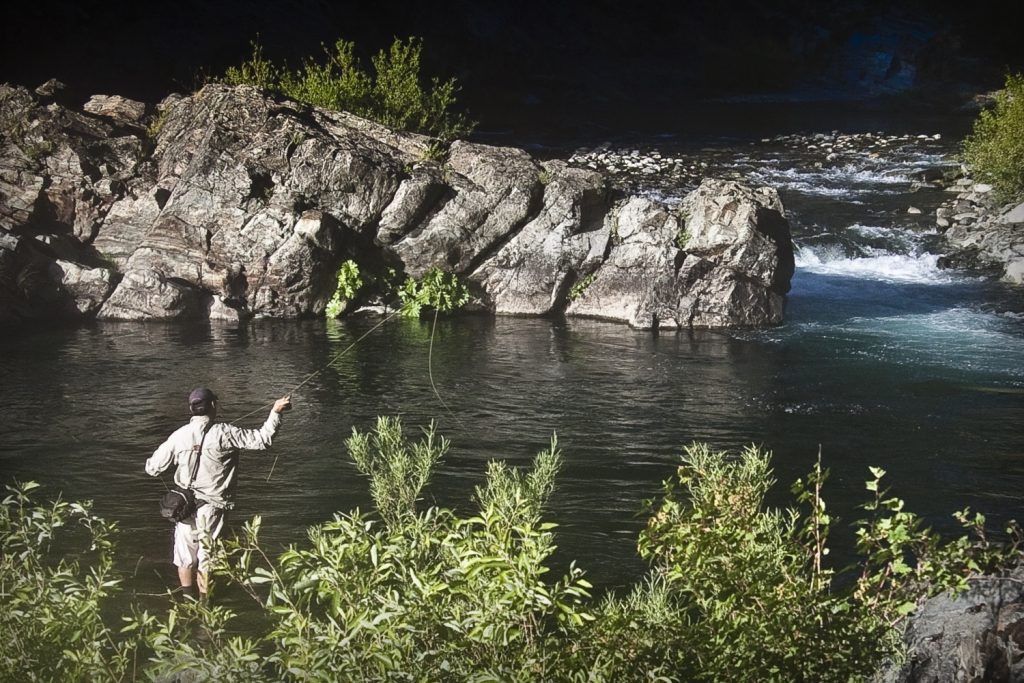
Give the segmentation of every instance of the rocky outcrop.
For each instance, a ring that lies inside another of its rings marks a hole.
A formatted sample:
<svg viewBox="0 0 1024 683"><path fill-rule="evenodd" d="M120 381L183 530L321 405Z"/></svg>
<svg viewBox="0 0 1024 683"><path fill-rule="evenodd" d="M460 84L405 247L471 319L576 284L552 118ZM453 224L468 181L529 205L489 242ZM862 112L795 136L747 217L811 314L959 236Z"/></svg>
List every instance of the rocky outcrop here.
<svg viewBox="0 0 1024 683"><path fill-rule="evenodd" d="M352 258L369 272L390 270L416 278L435 267L456 273L470 284L476 307L501 314L543 315L562 312L622 321L641 328L753 326L779 323L792 271L792 244L777 194L732 182L707 181L685 200L682 210L639 197L615 196L600 173L555 161L538 162L522 150L457 141L438 162L429 138L395 131L343 112L331 112L271 98L251 88L211 85L191 96L167 98L153 113L143 104L115 97L94 97L78 112L40 94L3 86L0 94L0 320L100 317L104 319L295 317L321 314L333 292L338 264Z"/></svg>
<svg viewBox="0 0 1024 683"><path fill-rule="evenodd" d="M566 313L621 320L637 328L739 327L781 323L784 298L794 271L794 256L788 228L777 193L768 187L754 190L734 181L707 180L685 198L680 211L674 212L648 199L631 198L614 215L612 250L594 275L592 283L569 306Z"/></svg>
<svg viewBox="0 0 1024 683"><path fill-rule="evenodd" d="M937 226L942 232L950 252L939 261L941 266L967 268L990 272L1007 282L1024 285L1024 203L1015 202L1007 204L997 201L991 185L975 182L968 177L961 177L949 189L955 196L942 204L936 211Z"/></svg>
<svg viewBox="0 0 1024 683"><path fill-rule="evenodd" d="M873 679L877 683L932 683L988 681L1024 681L1024 568L1018 568L1007 576L984 578L973 583L969 591L957 597L943 594L930 599L912 616L904 635L908 658L902 665L881 673Z"/></svg>

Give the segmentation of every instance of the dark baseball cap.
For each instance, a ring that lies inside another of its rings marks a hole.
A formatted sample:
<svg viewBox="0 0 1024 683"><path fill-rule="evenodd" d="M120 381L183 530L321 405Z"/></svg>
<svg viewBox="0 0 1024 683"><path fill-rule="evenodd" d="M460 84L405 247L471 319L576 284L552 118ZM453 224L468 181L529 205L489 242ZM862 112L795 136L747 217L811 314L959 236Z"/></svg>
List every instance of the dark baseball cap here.
<svg viewBox="0 0 1024 683"><path fill-rule="evenodd" d="M208 404L215 402L218 400L215 394L210 389L203 387L199 387L192 390L189 395L188 400L189 406L202 403Z"/></svg>

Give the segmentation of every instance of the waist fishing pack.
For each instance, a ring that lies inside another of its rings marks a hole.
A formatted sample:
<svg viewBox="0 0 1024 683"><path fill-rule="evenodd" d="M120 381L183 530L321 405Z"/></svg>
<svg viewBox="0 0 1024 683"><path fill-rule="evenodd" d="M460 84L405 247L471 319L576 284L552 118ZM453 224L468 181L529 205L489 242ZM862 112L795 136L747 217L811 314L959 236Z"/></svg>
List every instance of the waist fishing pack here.
<svg viewBox="0 0 1024 683"><path fill-rule="evenodd" d="M183 488L174 483L167 492L160 497L159 507L162 517L174 523L181 522L193 516L198 506L195 494L191 487L198 471L199 463L202 457L202 450L208 428L204 431L200 441L194 465L190 473L188 485Z"/></svg>
<svg viewBox="0 0 1024 683"><path fill-rule="evenodd" d="M161 515L166 519L175 523L184 521L193 515L196 509L196 501L194 493L190 488L182 488L176 485L172 485L171 489L161 497L159 504Z"/></svg>

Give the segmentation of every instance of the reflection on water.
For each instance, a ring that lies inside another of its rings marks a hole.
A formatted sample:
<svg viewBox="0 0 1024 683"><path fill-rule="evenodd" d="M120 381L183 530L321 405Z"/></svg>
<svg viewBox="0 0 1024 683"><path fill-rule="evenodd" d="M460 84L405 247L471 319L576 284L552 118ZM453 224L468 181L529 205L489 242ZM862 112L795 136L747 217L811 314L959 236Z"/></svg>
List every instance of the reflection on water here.
<svg viewBox="0 0 1024 683"><path fill-rule="evenodd" d="M566 460L549 516L560 524L560 559L577 558L599 585L614 585L633 580L642 569L634 549L644 500L657 495L662 480L672 476L682 446L696 440L733 450L755 441L774 451L777 476L785 485L808 470L821 446L825 465L834 471L828 500L846 521L856 514L869 464L888 468L897 491L938 522L965 503L1001 518L1019 513L1024 475L1021 385L1022 335L1004 331L1003 361L991 357L976 370L960 361L940 368L916 362L928 340L901 333L890 350L892 320L823 326L799 322L767 332L654 335L596 321L468 318L439 322L432 342L430 322L394 320L375 332L293 394L296 409L288 414L272 453L244 457L235 525L257 513L264 517L264 536L274 547L302 540L304 527L369 502L365 484L345 457L343 443L353 427L367 429L378 414L401 415L412 433L433 419L454 445L428 492L429 502L466 510L490 458L525 466L556 432ZM191 385L208 384L222 397L222 416L228 420L259 410L241 423L258 426L267 403L321 368L374 323L259 321L243 327L214 324L100 324L80 330L43 332L2 340L2 380L8 405L0 430L0 457L4 480L34 478L70 498L94 498L99 512L120 522L125 557L138 564L138 582L152 589L169 582L168 531L154 504L163 487L143 474L143 462L161 440L185 420L184 398ZM271 480L266 482L274 455L279 458ZM976 328L988 319L964 322Z"/></svg>

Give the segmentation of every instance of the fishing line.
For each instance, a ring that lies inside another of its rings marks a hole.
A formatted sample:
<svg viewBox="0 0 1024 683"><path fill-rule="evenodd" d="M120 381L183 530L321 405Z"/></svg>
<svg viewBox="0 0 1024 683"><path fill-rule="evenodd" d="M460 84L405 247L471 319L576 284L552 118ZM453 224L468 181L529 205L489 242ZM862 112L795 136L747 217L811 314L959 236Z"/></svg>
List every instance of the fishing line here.
<svg viewBox="0 0 1024 683"><path fill-rule="evenodd" d="M288 392L285 395L290 398L291 393L295 391L307 383L316 376L331 366L338 360L368 336L393 318L401 313L410 304L405 304L387 316L350 344L344 349L331 358L326 364L310 374ZM237 419L241 420L251 416L275 404L271 402ZM276 453L272 465L268 475L266 481L270 481L280 455L280 453Z"/></svg>
<svg viewBox="0 0 1024 683"><path fill-rule="evenodd" d="M439 310L435 308L434 317L428 349L428 376L433 393L441 404L456 422L465 429L466 425L459 419L449 407L437 390L434 380L432 370L432 352L434 339L438 318Z"/></svg>
<svg viewBox="0 0 1024 683"><path fill-rule="evenodd" d="M307 376L284 395L290 397L291 393L302 387L316 376L331 366L339 359L364 339L404 310L410 304L406 304L396 310L384 318L344 349L331 358L327 363ZM236 419L237 420L243 420L264 410L274 405L274 402L270 402Z"/></svg>

